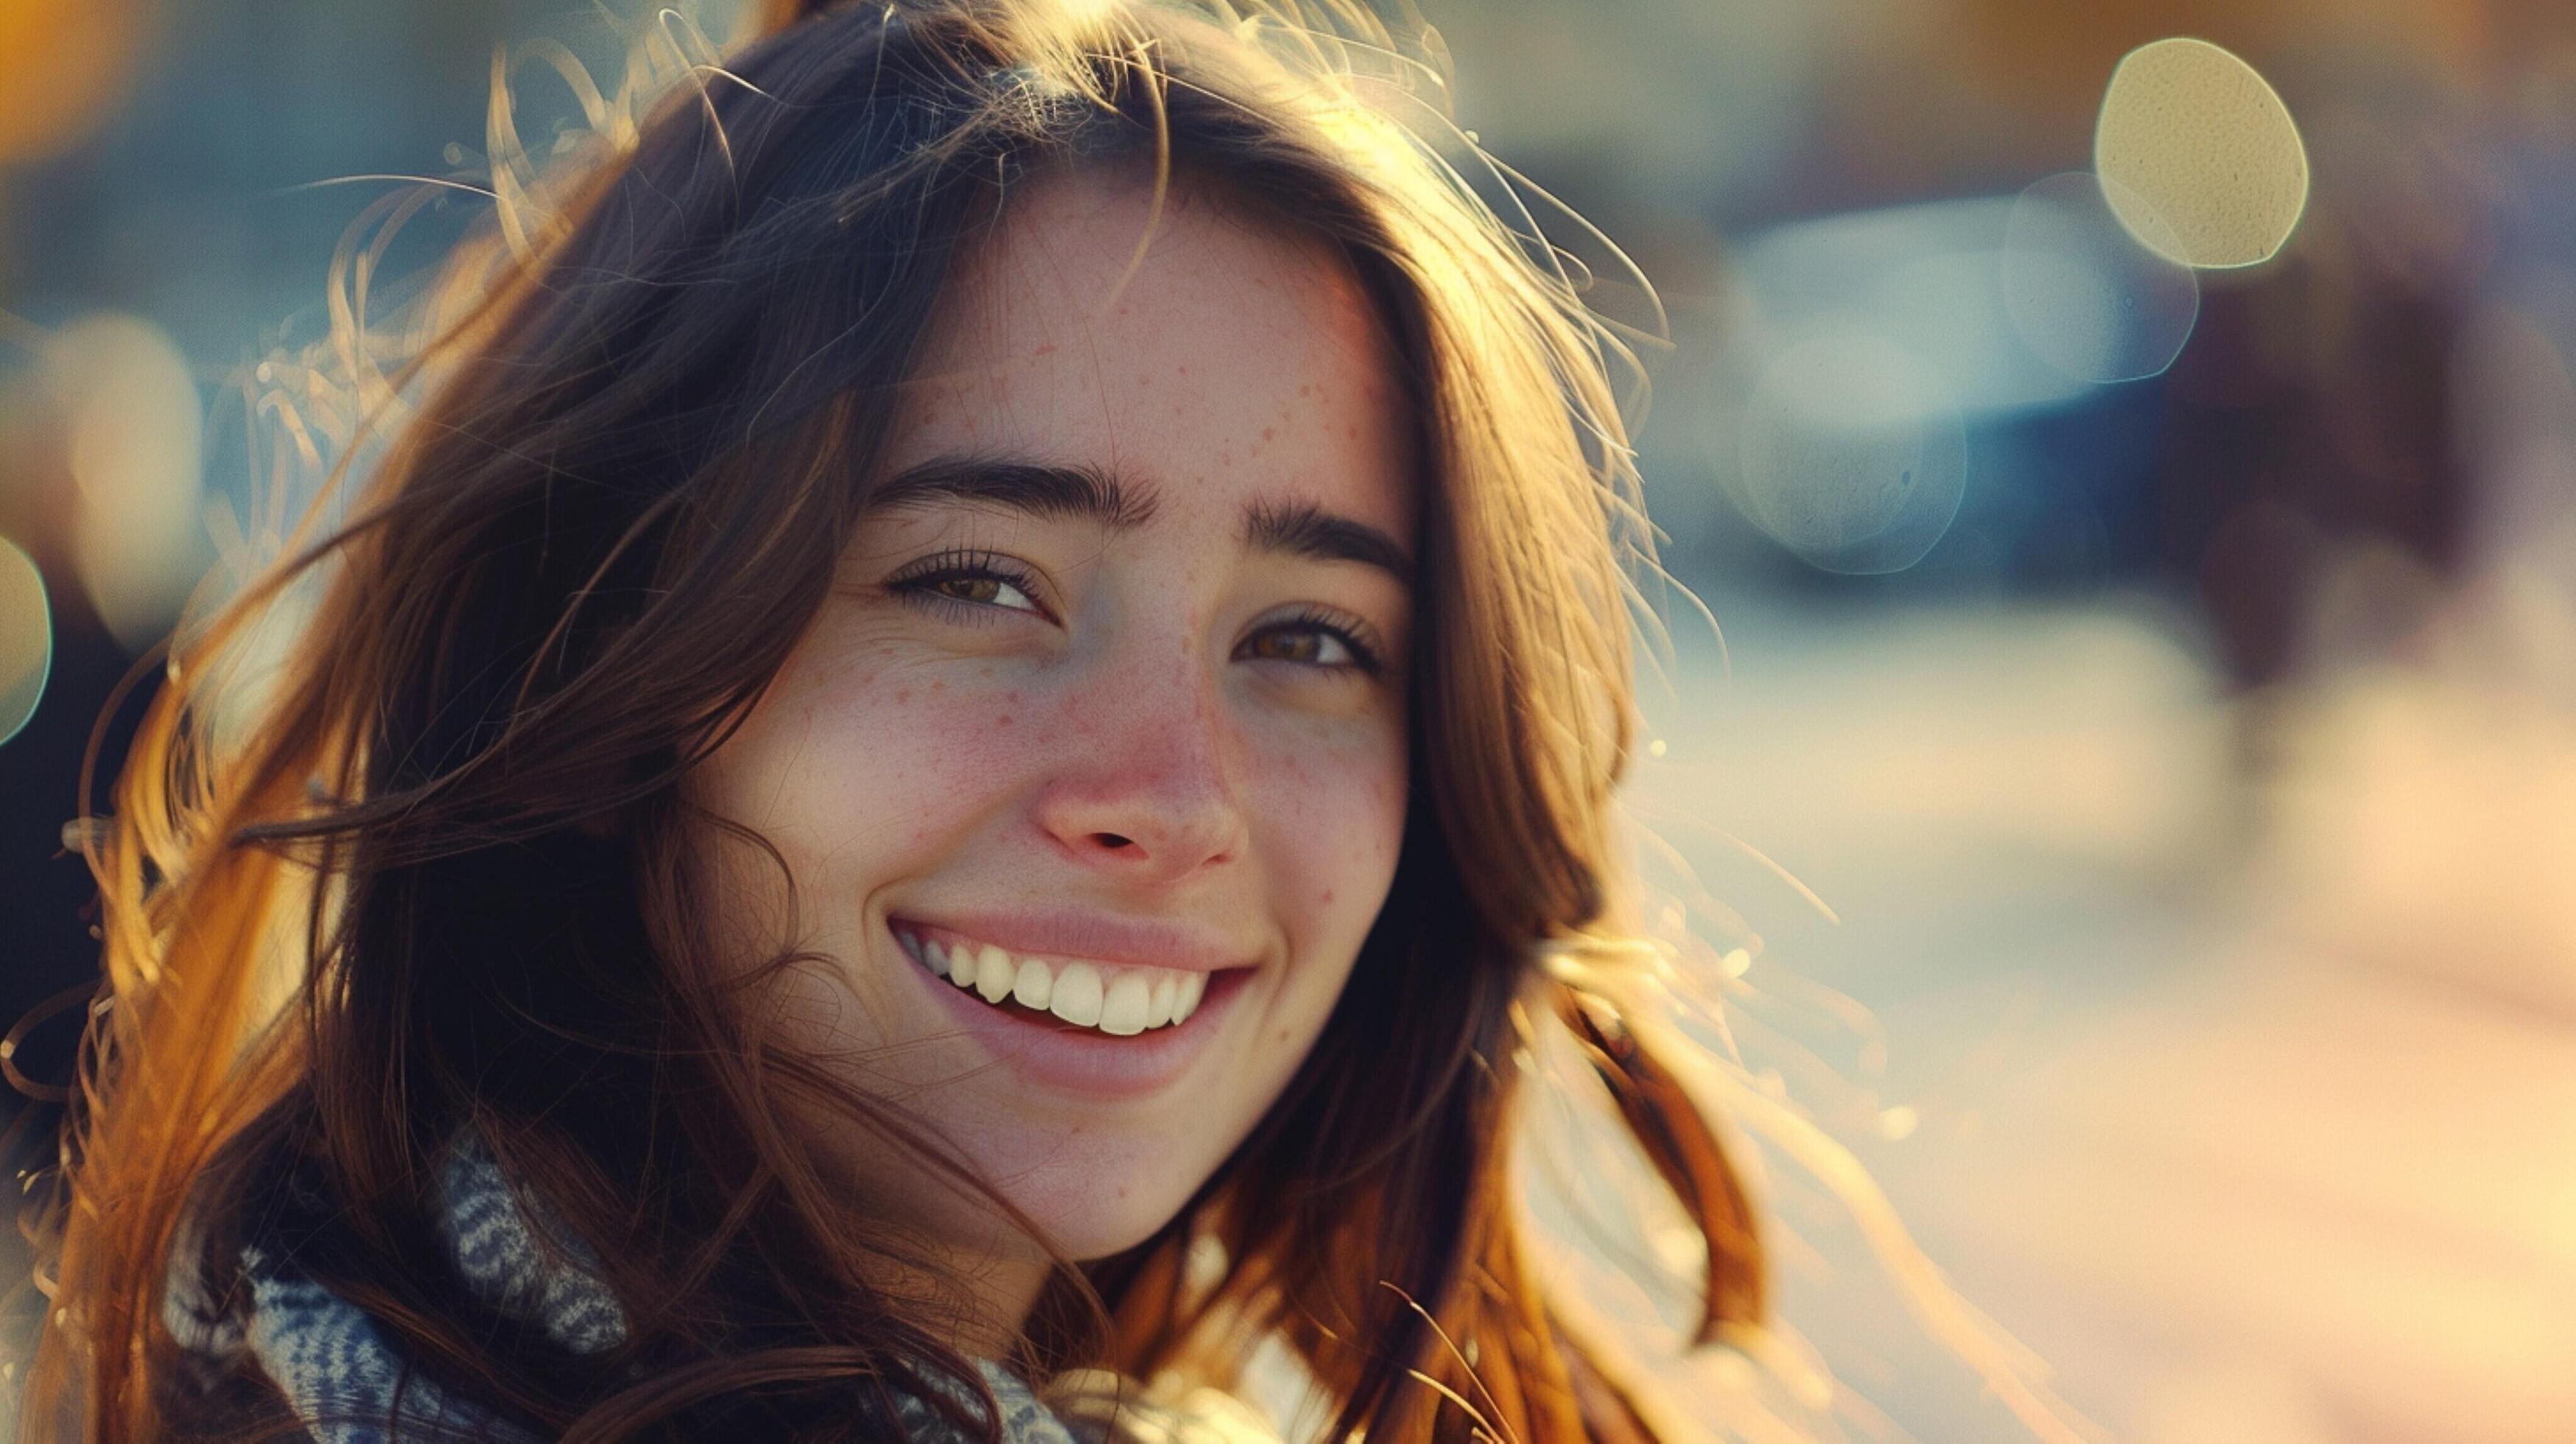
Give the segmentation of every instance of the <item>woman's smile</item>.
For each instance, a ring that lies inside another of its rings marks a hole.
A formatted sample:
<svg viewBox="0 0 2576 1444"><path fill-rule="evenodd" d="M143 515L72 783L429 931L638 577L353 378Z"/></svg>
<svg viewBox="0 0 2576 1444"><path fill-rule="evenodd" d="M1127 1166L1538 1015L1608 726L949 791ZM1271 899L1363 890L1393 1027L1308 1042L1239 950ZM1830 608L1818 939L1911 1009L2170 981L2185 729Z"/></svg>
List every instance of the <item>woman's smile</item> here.
<svg viewBox="0 0 2576 1444"><path fill-rule="evenodd" d="M1200 971L1018 953L944 929L897 922L893 930L904 951L932 973L998 1007L1014 1003L1033 1014L1048 1014L1069 1024L1121 1037L1186 1022L1200 1003L1210 975Z"/></svg>
<svg viewBox="0 0 2576 1444"><path fill-rule="evenodd" d="M889 919L887 933L899 950L919 965L907 970L984 1050L1027 1082L1105 1102L1161 1093L1181 1081L1226 1024L1236 1001L1260 970L1250 965L1210 970L1144 967L1011 951L960 933L898 917Z"/></svg>

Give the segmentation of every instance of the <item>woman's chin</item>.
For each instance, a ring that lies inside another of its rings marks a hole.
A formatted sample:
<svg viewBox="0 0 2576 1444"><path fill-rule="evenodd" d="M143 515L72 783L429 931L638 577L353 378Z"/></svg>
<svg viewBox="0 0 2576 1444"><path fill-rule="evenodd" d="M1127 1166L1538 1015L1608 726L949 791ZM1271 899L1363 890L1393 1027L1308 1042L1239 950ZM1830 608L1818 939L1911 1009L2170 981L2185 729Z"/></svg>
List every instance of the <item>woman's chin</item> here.
<svg viewBox="0 0 2576 1444"><path fill-rule="evenodd" d="M1206 1174L1148 1140L1137 1140L1133 1147L1116 1147L1107 1136L1067 1139L1068 1146L1097 1148L1118 1158L1051 1156L1035 1160L977 1159L999 1192L1039 1226L1066 1257L1082 1262L1121 1253L1149 1239L1177 1213Z"/></svg>

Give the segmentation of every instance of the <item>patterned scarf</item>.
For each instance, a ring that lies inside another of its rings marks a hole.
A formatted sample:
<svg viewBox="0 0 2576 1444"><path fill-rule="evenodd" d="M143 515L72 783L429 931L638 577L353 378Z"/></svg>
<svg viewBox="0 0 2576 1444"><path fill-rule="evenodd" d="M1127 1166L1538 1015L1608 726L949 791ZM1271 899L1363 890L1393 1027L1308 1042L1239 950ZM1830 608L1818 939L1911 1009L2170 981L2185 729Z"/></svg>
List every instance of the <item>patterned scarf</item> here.
<svg viewBox="0 0 2576 1444"><path fill-rule="evenodd" d="M401 1357L373 1317L254 1244L240 1255L250 1302L246 1317L216 1308L191 1269L173 1271L164 1317L200 1382L252 1363L284 1393L316 1444L383 1444L398 1398L404 1437L469 1437L532 1444L540 1437L414 1374L407 1382ZM624 1342L628 1323L617 1300L584 1266L596 1260L566 1229L548 1228L572 1263L557 1263L541 1249L531 1221L515 1200L499 1165L479 1135L467 1129L447 1151L439 1179L442 1206L436 1221L451 1265L485 1305L538 1326L548 1339L576 1354L598 1353ZM1014 1444L1085 1444L1100 1437L1087 1430L1080 1439L1019 1378L990 1360L979 1365L1001 1408L1004 1438ZM964 1439L925 1402L909 1397L901 1402L903 1424L918 1444Z"/></svg>

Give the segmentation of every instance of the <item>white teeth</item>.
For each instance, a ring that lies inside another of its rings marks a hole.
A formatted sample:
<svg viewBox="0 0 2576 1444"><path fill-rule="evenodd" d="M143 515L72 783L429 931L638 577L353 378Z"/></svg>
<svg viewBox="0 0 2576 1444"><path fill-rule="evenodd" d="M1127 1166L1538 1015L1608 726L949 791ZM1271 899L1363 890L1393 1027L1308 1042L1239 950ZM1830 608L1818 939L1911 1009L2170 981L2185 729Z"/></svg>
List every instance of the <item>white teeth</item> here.
<svg viewBox="0 0 2576 1444"><path fill-rule="evenodd" d="M1021 961L1016 974L1013 994L1014 1000L1023 1006L1038 1011L1048 1011L1054 984L1054 975L1040 959L1029 958Z"/></svg>
<svg viewBox="0 0 2576 1444"><path fill-rule="evenodd" d="M1195 1011L1206 987L1208 974L1155 968L1108 967L1081 961L1056 962L1038 957L1015 957L999 946L962 940L947 944L928 934L894 928L899 946L934 976L944 978L997 1006L1008 1000L1074 1024L1122 1037L1184 1022Z"/></svg>
<svg viewBox="0 0 2576 1444"><path fill-rule="evenodd" d="M987 944L981 951L977 966L976 989L987 1002L997 1004L1013 993L1016 984L1017 969L1008 953L997 946Z"/></svg>
<svg viewBox="0 0 2576 1444"><path fill-rule="evenodd" d="M1050 1011L1058 1017L1081 1026L1091 1026L1099 1024L1104 997L1102 981L1098 970L1088 963L1074 962L1066 965L1055 978L1049 1004Z"/></svg>
<svg viewBox="0 0 2576 1444"><path fill-rule="evenodd" d="M1127 971L1119 976L1109 988L1102 1004L1097 1025L1103 1032L1123 1036L1139 1033L1144 1030L1150 1007L1151 988L1142 975Z"/></svg>

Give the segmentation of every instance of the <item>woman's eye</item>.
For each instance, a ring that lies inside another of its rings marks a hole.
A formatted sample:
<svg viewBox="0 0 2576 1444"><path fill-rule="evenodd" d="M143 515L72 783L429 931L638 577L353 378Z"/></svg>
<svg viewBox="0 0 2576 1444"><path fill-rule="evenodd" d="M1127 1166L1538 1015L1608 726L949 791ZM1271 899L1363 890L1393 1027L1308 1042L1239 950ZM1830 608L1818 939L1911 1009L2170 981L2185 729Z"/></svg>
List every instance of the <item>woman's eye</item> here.
<svg viewBox="0 0 2576 1444"><path fill-rule="evenodd" d="M909 601L945 610L969 620L984 620L993 612L1025 611L1034 615L1045 615L1032 596L1034 582L1026 575L990 556L942 557L885 583L888 590Z"/></svg>
<svg viewBox="0 0 2576 1444"><path fill-rule="evenodd" d="M1018 596L1023 604L1027 602L1026 594L1013 584L995 576L962 575L939 579L928 584L928 589L950 599L986 604L1012 605L1005 598Z"/></svg>
<svg viewBox="0 0 2576 1444"><path fill-rule="evenodd" d="M1376 676L1381 668L1375 653L1344 627L1321 619L1309 618L1264 629L1246 640L1245 647L1256 659L1285 661L1332 671L1345 671L1355 675Z"/></svg>

